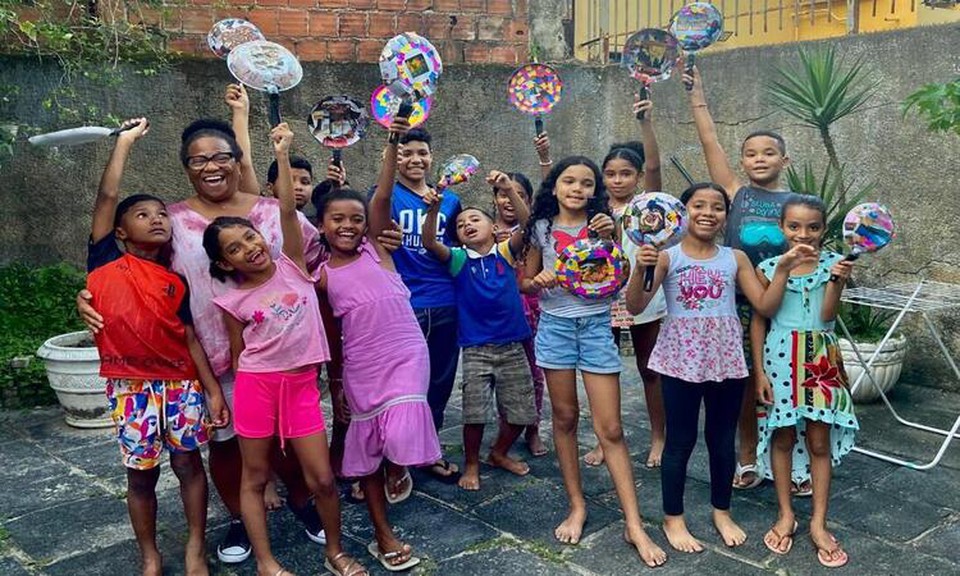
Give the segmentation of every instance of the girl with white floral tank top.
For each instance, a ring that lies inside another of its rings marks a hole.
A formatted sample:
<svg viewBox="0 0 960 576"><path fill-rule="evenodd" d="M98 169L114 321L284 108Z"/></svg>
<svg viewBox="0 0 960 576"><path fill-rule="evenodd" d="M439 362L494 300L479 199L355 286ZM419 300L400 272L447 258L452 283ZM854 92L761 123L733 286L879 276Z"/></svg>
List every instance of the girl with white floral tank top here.
<svg viewBox="0 0 960 576"><path fill-rule="evenodd" d="M705 404L705 438L709 455L714 525L727 546L739 546L747 539L745 534L729 514L735 463L734 439L747 373L742 347L742 334L735 306L735 292L738 287L760 314L768 317L777 312L791 269L817 258L816 249L800 245L782 256L766 290L758 279L747 256L741 251L717 245L717 240L724 227L729 207L729 197L720 185L706 183L690 186L679 198L687 206L689 222L686 234L678 245L661 252L648 245L638 250L636 271L627 287L627 307L632 314L640 313L651 301L655 292L663 285L668 311L648 366L661 374L666 421L666 443L662 459L662 492L664 512L664 531L672 547L683 552L700 552L704 546L688 531L684 518L683 498L687 464L697 440L700 405ZM642 289L646 266L656 266L652 292Z"/></svg>

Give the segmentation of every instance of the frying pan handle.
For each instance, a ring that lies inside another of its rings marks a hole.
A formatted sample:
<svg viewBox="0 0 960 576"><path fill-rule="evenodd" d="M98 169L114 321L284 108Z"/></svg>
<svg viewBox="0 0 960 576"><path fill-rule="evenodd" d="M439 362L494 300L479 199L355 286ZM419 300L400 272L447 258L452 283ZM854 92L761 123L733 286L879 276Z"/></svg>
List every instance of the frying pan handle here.
<svg viewBox="0 0 960 576"><path fill-rule="evenodd" d="M646 84L642 84L639 92L639 96L640 100L647 100L650 96L649 91ZM641 110L637 112L636 117L639 120L643 120L645 116L645 111Z"/></svg>
<svg viewBox="0 0 960 576"><path fill-rule="evenodd" d="M534 117L535 126L535 130L537 137L541 136L544 132L544 125L543 121L542 116L538 115Z"/></svg>
<svg viewBox="0 0 960 576"><path fill-rule="evenodd" d="M403 98L399 106L396 116L396 118L402 118L406 119L409 118L413 111L413 105L407 98ZM397 144L400 137L398 133L392 133L389 138L389 142L392 144Z"/></svg>
<svg viewBox="0 0 960 576"><path fill-rule="evenodd" d="M332 154L332 164L338 168L342 167L342 149L333 149Z"/></svg>
<svg viewBox="0 0 960 576"><path fill-rule="evenodd" d="M280 113L280 99L279 92L271 91L268 94L268 110L269 120L271 127L277 126L283 121Z"/></svg>
<svg viewBox="0 0 960 576"><path fill-rule="evenodd" d="M858 252L852 252L844 257L844 261L852 262L858 259L861 253ZM832 274L830 278L830 282L835 282L839 280L839 276Z"/></svg>
<svg viewBox="0 0 960 576"><path fill-rule="evenodd" d="M114 129L110 134L110 136L117 136L121 133L136 127L140 125L139 121L126 126L124 126Z"/></svg>
<svg viewBox="0 0 960 576"><path fill-rule="evenodd" d="M653 286L655 271L655 267L651 266L647 266L645 270L644 277L644 282L643 287L645 292L651 292Z"/></svg>
<svg viewBox="0 0 960 576"><path fill-rule="evenodd" d="M692 75L695 64L695 52L689 52L685 54L686 60L686 68L685 70L687 74ZM685 89L688 91L692 91L692 85L685 85Z"/></svg>

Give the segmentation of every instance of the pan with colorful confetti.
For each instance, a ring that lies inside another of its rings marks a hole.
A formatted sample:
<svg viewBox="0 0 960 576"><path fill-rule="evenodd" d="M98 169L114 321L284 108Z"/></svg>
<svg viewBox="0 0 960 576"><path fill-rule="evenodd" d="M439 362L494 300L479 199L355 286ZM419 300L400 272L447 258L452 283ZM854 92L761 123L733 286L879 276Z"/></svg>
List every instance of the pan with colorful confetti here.
<svg viewBox="0 0 960 576"><path fill-rule="evenodd" d="M679 56L678 41L670 32L659 29L647 28L633 34L627 39L622 53L621 64L628 72L631 77L641 83L639 94L641 100L648 99L651 84L669 78ZM643 119L644 115L642 110L637 113L637 119Z"/></svg>
<svg viewBox="0 0 960 576"><path fill-rule="evenodd" d="M279 93L296 87L303 78L303 70L297 58L286 48L278 44L264 40L256 40L243 43L232 49L227 56L227 64L232 75L243 84L256 90L267 92L269 99L269 115L271 126L276 126L281 122Z"/></svg>
<svg viewBox="0 0 960 576"><path fill-rule="evenodd" d="M851 209L844 218L842 235L844 241L851 250L845 257L845 261L853 261L859 258L862 254L875 252L883 248L891 242L895 236L893 219L888 209L879 203L871 202L858 205ZM831 282L838 279L836 275L831 275Z"/></svg>
<svg viewBox="0 0 960 576"><path fill-rule="evenodd" d="M326 96L314 106L307 120L312 135L323 146L332 150L334 164L339 167L342 163L341 157L343 149L357 143L365 134L369 120L366 109L357 101L342 95Z"/></svg>
<svg viewBox="0 0 960 576"><path fill-rule="evenodd" d="M413 102L432 96L443 68L439 52L427 39L415 33L406 32L390 39L383 48L379 61L379 66L383 83L392 94L402 100L394 116L409 118L413 112ZM400 137L396 134L391 134L391 141L396 142Z"/></svg>
<svg viewBox="0 0 960 576"><path fill-rule="evenodd" d="M265 40L264 36L257 26L246 20L238 18L229 18L216 22L207 36L208 47L221 59L226 59L231 51L241 44L252 41Z"/></svg>
<svg viewBox="0 0 960 576"><path fill-rule="evenodd" d="M536 133L539 137L543 132L543 115L550 113L562 97L563 83L559 73L553 68L543 64L533 63L524 65L513 73L508 83L508 98L510 103L521 112L534 116Z"/></svg>
<svg viewBox="0 0 960 576"><path fill-rule="evenodd" d="M630 264L621 247L615 241L596 238L585 238L572 243L559 254L554 269L558 284L576 296L586 299L603 299L614 295L622 289L629 277Z"/></svg>
<svg viewBox="0 0 960 576"><path fill-rule="evenodd" d="M623 228L628 238L639 246L650 245L662 249L673 245L681 239L687 224L687 214L685 206L676 198L663 192L649 192L636 196L623 214ZM644 291L652 291L655 268L647 267L644 280Z"/></svg>
<svg viewBox="0 0 960 576"><path fill-rule="evenodd" d="M718 41L723 33L723 16L719 9L707 2L695 2L681 7L672 17L669 30L676 38L684 53L687 72L691 72L694 65L695 54Z"/></svg>

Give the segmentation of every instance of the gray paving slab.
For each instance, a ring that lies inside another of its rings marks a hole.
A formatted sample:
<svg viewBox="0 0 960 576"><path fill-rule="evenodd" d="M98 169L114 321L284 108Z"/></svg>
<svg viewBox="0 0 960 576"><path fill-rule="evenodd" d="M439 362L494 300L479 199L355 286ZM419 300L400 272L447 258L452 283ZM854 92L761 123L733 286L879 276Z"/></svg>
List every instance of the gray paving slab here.
<svg viewBox="0 0 960 576"><path fill-rule="evenodd" d="M0 574L7 576L30 576L30 573L13 558L0 556Z"/></svg>
<svg viewBox="0 0 960 576"><path fill-rule="evenodd" d="M960 516L955 516L949 524L926 533L913 543L914 547L919 551L928 555L950 562L956 562L960 556Z"/></svg>
<svg viewBox="0 0 960 576"><path fill-rule="evenodd" d="M579 574L561 561L548 560L534 553L522 549L497 547L473 553L468 553L441 563L436 568L435 574L459 574L475 576L502 576L508 574L521 574L529 576L558 576Z"/></svg>

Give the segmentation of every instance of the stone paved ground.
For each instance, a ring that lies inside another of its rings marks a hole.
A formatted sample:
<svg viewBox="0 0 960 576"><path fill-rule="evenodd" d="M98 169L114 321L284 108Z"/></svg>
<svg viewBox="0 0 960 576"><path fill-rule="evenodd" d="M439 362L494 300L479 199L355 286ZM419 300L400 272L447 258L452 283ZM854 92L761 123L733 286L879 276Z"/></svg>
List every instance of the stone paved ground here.
<svg viewBox="0 0 960 576"><path fill-rule="evenodd" d="M392 521L425 559L415 574L472 575L622 575L649 572L621 539L623 524L611 482L605 468L583 471L590 516L582 543L576 547L561 546L552 539L552 527L564 516L565 496L554 455L530 460L533 473L522 479L485 467L481 493L467 493L417 475L414 496L391 510ZM136 551L125 510L124 475L109 431L76 431L65 426L55 410L0 413L0 575L126 575L136 573ZM930 472L916 472L852 453L837 471L831 513L832 526L852 558L843 573L861 575L960 575L960 447L958 443L948 451L942 464ZM760 539L777 514L771 485L735 495L733 511L750 536L742 549L726 549L709 524L709 492L705 452L701 442L691 464L686 499L692 530L706 542L708 550L696 556L673 554L660 575L694 574L797 575L828 573L817 564L806 531L801 527L793 552L783 559L768 552ZM662 517L659 504L659 474L642 467L649 433L639 387L624 385L624 418L643 513L653 538L666 548L666 540L656 526ZM928 459L937 444L932 436L895 427L886 412L872 406L861 410L862 444ZM278 557L301 575L322 572L319 549L304 538L288 511L271 513L272 537ZM181 574L185 533L174 475L165 469L161 482L159 529L168 574ZM902 384L894 394L894 401L907 415L947 425L960 410L960 397ZM346 505L342 515L348 550L370 565L372 574L387 574L365 554L364 543L372 538L363 507ZM252 560L236 568L216 564L214 547L225 531L225 514L218 503L211 504L209 547L214 575L255 575ZM454 397L442 440L459 460L459 399ZM592 440L587 420L581 430L582 452ZM801 523L810 516L809 500L798 503ZM626 371L624 381L637 382L636 371Z"/></svg>

